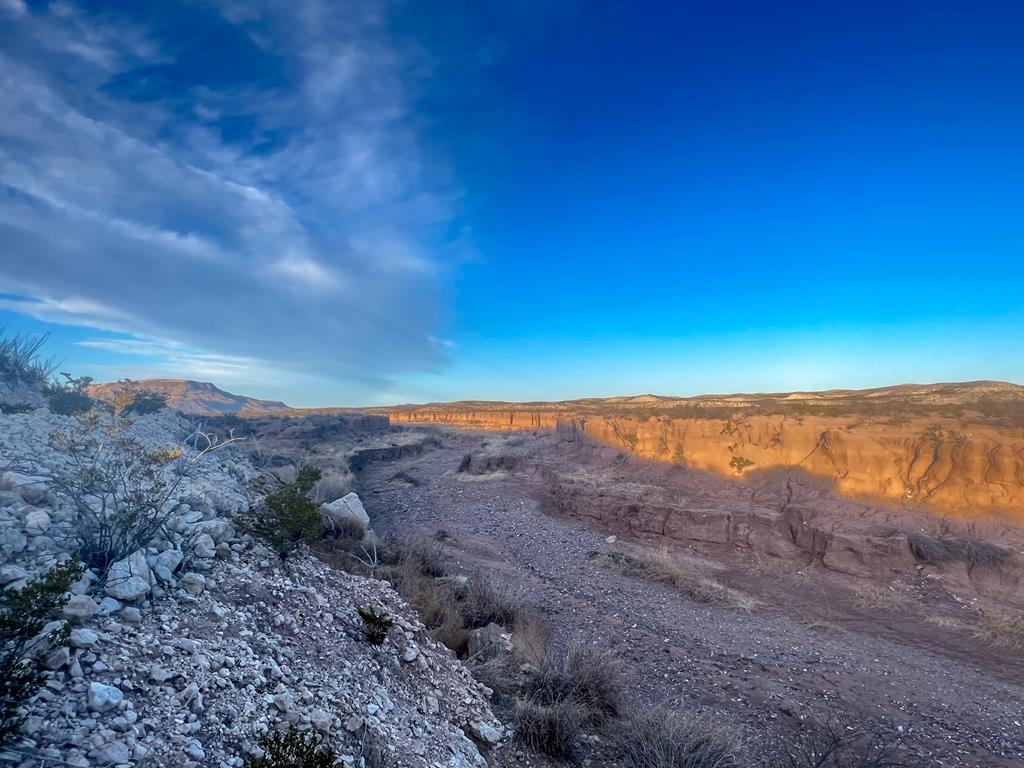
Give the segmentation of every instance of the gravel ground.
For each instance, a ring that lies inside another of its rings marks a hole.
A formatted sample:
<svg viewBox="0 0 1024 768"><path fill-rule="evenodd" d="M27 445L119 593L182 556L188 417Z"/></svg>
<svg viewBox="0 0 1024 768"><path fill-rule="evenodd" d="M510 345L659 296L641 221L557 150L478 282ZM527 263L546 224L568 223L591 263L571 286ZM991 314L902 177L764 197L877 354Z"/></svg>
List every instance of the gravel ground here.
<svg viewBox="0 0 1024 768"><path fill-rule="evenodd" d="M753 593L761 603L750 612L689 601L665 586L619 575L593 561L588 555L607 548L604 534L575 521L544 516L535 498L536 479L527 474L498 473L491 479L467 479L454 471L469 447L480 445L480 435L456 432L419 456L369 464L359 476L359 489L376 528L404 535L433 535L439 528L448 531L451 565L464 572L485 571L522 583L530 602L549 617L557 643L582 640L615 650L625 661L636 707L665 702L681 707L708 710L743 726L752 739L760 739L802 719L835 720L902 738L932 766L1024 766L1024 665L1019 657L1007 657L938 635L945 631L914 620L845 610L843 627L807 620L809 605L820 616L834 614L847 599L826 573L801 579L779 576L754 576L726 561L715 565L722 580Z"/></svg>

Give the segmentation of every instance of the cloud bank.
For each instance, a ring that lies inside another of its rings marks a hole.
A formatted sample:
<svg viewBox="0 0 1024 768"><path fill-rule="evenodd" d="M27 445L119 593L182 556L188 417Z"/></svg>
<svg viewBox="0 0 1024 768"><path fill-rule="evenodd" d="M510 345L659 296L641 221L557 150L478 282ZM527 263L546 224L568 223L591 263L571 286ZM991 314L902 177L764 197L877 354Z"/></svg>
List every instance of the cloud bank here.
<svg viewBox="0 0 1024 768"><path fill-rule="evenodd" d="M444 273L465 243L457 234L459 190L442 163L424 149L423 127L415 109L417 85L430 75L429 59L389 33L386 8L372 0L194 4L127 4L121 12L56 2L40 6L5 0L0 5L0 206L0 290L3 306L41 319L116 332L125 343L94 347L110 353L150 356L160 365L197 359L280 371L337 378L350 397L370 392L400 373L431 370L443 360L446 346L437 340Z"/></svg>

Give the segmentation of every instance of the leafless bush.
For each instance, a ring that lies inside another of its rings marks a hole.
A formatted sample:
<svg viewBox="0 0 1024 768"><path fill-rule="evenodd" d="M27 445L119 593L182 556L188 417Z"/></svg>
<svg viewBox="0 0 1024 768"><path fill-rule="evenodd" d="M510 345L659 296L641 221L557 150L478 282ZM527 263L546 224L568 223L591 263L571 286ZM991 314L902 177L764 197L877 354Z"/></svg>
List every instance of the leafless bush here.
<svg viewBox="0 0 1024 768"><path fill-rule="evenodd" d="M843 727L829 721L826 725L784 735L781 746L772 750L762 763L764 768L925 768L925 763L909 752L898 738L890 738L855 727Z"/></svg>
<svg viewBox="0 0 1024 768"><path fill-rule="evenodd" d="M737 768L742 764L743 744L738 732L708 716L692 716L665 710L655 709L640 713L627 719L622 728L618 743L621 762L627 768Z"/></svg>
<svg viewBox="0 0 1024 768"><path fill-rule="evenodd" d="M236 440L232 437L220 442L213 436L206 436L206 447L199 450L180 448L150 450L126 431L131 422L119 410L105 416L93 411L80 417L77 427L51 435L51 445L66 458L66 464L52 469L52 488L74 507L76 518L75 529L80 557L88 567L104 575L111 564L146 546L163 531L178 504L182 484L194 468L208 454Z"/></svg>
<svg viewBox="0 0 1024 768"><path fill-rule="evenodd" d="M571 758L575 752L588 714L583 706L570 699L561 700L550 704L545 704L533 699L521 699L516 703L513 715L513 721L516 738L531 749L559 758Z"/></svg>
<svg viewBox="0 0 1024 768"><path fill-rule="evenodd" d="M964 542L965 558L967 565L968 573L972 572L977 568L994 568L998 567L1008 560L1010 555L1009 551L989 542L973 539Z"/></svg>

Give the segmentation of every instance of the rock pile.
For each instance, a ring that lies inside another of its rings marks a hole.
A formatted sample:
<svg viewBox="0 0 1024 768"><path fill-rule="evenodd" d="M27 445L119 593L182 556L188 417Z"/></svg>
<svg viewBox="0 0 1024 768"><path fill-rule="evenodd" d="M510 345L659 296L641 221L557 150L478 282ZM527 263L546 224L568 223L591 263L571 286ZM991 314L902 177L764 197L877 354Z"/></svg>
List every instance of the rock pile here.
<svg viewBox="0 0 1024 768"><path fill-rule="evenodd" d="M232 515L247 508L253 498L248 484L255 474L243 451L230 448L207 457L182 487L181 500L164 534L111 566L105 583L89 570L74 586L62 619L73 624L69 645L47 654L48 680L29 705L21 739L0 756L28 768L48 759L79 766L241 766L262 732L293 726L320 734L348 766L483 766L479 748L499 741L504 732L488 705L489 691L474 680L450 652L434 642L410 609L386 583L338 572L307 554L296 554L286 562L231 524ZM73 553L74 525L71 509L47 486L46 477L65 458L49 447L48 434L69 427L70 420L41 409L29 414L0 415L0 462L31 467L31 476L6 472L0 494L0 588L16 589ZM180 445L192 427L179 416L165 411L139 419L130 429L152 448ZM387 616L393 621L382 646L366 642L359 608Z"/></svg>

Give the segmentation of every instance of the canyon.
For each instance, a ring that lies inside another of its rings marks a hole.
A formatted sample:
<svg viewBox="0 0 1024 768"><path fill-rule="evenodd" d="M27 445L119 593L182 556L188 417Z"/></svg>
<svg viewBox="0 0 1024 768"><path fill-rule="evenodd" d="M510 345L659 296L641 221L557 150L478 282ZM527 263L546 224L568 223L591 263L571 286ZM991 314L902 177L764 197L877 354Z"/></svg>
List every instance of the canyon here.
<svg viewBox="0 0 1024 768"><path fill-rule="evenodd" d="M386 414L394 423L439 424L478 430L511 432L544 430L581 435L634 456L744 479L782 468L799 470L829 480L837 492L848 497L921 508L965 518L1024 519L1024 386L998 382L970 382L961 384L909 385L867 390L677 398L648 395L628 398L588 399L549 403L460 402L441 404L398 406L368 411Z"/></svg>

